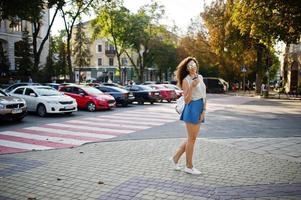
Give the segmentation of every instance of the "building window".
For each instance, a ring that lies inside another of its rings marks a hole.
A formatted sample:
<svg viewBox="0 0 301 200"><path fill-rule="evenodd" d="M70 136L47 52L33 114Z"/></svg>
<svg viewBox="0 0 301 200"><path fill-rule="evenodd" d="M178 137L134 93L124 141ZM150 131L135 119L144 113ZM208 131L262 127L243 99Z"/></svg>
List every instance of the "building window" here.
<svg viewBox="0 0 301 200"><path fill-rule="evenodd" d="M98 58L98 66L102 66L102 58Z"/></svg>
<svg viewBox="0 0 301 200"><path fill-rule="evenodd" d="M127 66L127 62L128 64L127 59L128 58L122 58L121 62L123 66Z"/></svg>
<svg viewBox="0 0 301 200"><path fill-rule="evenodd" d="M102 66L102 58L98 58L97 63L98 66Z"/></svg>
<svg viewBox="0 0 301 200"><path fill-rule="evenodd" d="M102 52L102 45L98 45L98 52Z"/></svg>
<svg viewBox="0 0 301 200"><path fill-rule="evenodd" d="M114 64L114 59L113 58L109 58L109 66L113 66Z"/></svg>

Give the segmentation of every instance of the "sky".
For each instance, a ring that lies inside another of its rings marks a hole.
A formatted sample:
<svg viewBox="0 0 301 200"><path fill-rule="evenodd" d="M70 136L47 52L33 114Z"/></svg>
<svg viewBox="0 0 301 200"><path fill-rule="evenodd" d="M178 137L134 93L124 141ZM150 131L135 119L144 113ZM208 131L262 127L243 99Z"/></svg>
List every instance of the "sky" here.
<svg viewBox="0 0 301 200"><path fill-rule="evenodd" d="M160 22L170 27L176 25L179 29L182 34L187 32L187 28L190 24L191 19L199 16L205 5L209 5L212 0L156 0L162 5L164 5L165 9L165 18ZM124 0L124 6L134 13L143 5L151 2L151 0ZM64 27L62 18L58 15L56 18L53 29L53 34L57 34L58 30L62 29ZM88 21L94 17L83 17L83 21Z"/></svg>

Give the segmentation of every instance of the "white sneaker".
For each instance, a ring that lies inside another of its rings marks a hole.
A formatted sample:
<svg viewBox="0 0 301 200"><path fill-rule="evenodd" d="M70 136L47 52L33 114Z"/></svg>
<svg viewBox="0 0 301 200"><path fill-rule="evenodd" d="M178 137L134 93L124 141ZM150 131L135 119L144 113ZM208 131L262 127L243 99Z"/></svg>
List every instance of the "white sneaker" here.
<svg viewBox="0 0 301 200"><path fill-rule="evenodd" d="M202 174L200 171L193 167L194 168L191 168L185 167L184 172L194 175L198 175Z"/></svg>
<svg viewBox="0 0 301 200"><path fill-rule="evenodd" d="M176 164L173 158L174 157L170 157L169 160L172 165L174 169L174 170L179 171L181 170L181 168L177 162Z"/></svg>

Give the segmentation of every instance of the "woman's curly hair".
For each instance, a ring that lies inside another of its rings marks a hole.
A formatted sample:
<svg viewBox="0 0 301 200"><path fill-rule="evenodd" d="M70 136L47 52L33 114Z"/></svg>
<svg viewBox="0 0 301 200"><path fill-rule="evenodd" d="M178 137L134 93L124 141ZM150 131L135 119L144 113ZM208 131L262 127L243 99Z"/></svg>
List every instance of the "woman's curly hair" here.
<svg viewBox="0 0 301 200"><path fill-rule="evenodd" d="M176 75L177 85L181 88L182 88L182 84L184 79L189 73L187 69L187 65L191 60L195 61L195 62L197 65L198 68L198 63L196 59L197 58L192 57L188 57L184 59L179 63L178 67L177 65Z"/></svg>

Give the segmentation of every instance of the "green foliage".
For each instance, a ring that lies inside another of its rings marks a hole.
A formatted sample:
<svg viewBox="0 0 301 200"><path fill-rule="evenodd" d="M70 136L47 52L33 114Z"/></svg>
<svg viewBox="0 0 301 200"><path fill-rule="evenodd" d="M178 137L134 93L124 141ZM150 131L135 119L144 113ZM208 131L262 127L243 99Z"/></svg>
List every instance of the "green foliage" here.
<svg viewBox="0 0 301 200"><path fill-rule="evenodd" d="M90 61L91 55L89 47L90 43L90 39L86 36L83 25L81 22L77 25L77 28L74 45L73 53L74 59L75 57L74 63L77 67L82 68L90 65Z"/></svg>
<svg viewBox="0 0 301 200"><path fill-rule="evenodd" d="M301 9L299 1L291 0L284 1L280 0L261 1L259 0L242 0L240 1L236 0L234 10L232 18L235 24L240 30L242 34L247 35L251 37L268 46L276 40L280 40L286 43L294 43L300 39L301 27Z"/></svg>
<svg viewBox="0 0 301 200"><path fill-rule="evenodd" d="M3 73L7 74L9 70L10 64L8 58L7 53L4 49L1 41L0 39L0 64L1 68L0 71L0 75L4 74Z"/></svg>
<svg viewBox="0 0 301 200"><path fill-rule="evenodd" d="M16 61L16 66L18 75L23 76L23 77L26 76L32 75L33 71L33 64L32 59L33 61L33 55L31 46L29 42L29 38L28 31L27 32L26 30L22 32L22 40L16 43L15 51Z"/></svg>
<svg viewBox="0 0 301 200"><path fill-rule="evenodd" d="M127 24L128 20L130 16L129 10L124 7L121 2L115 0L102 6L98 10L98 15L96 19L92 21L92 26L94 30L93 33L93 39L100 38L108 38L109 43L113 44L117 57L119 71L121 71L121 56L127 47L126 42L129 31ZM121 79L123 74L119 73L120 80L123 82L125 81Z"/></svg>

